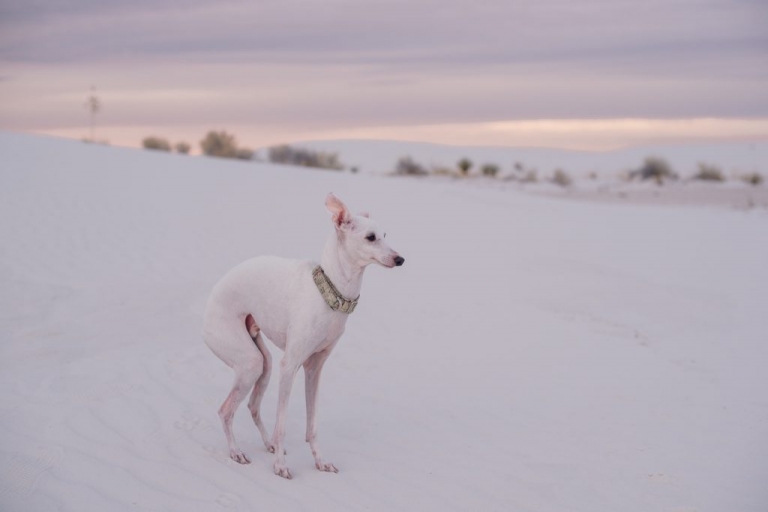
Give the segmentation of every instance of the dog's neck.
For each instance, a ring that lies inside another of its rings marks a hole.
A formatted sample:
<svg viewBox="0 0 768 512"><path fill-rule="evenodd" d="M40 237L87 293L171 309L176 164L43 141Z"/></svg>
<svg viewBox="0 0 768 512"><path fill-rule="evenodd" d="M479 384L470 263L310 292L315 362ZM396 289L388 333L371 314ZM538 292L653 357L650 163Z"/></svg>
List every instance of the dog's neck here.
<svg viewBox="0 0 768 512"><path fill-rule="evenodd" d="M321 265L326 275L337 289L345 298L354 299L358 297L360 293L365 266L361 266L353 260L345 250L338 238L338 234L334 233L328 238L321 259Z"/></svg>

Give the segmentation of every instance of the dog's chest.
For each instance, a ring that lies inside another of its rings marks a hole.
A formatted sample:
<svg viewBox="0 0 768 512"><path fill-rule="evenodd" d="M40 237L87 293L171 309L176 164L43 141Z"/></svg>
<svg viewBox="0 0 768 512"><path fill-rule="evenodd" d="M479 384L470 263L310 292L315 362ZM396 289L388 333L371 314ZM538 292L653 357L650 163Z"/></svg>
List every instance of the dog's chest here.
<svg viewBox="0 0 768 512"><path fill-rule="evenodd" d="M320 339L316 350L323 350L333 345L338 340L345 330L345 326L348 315L334 312L331 317L326 319L323 326L320 330L323 334L322 338Z"/></svg>

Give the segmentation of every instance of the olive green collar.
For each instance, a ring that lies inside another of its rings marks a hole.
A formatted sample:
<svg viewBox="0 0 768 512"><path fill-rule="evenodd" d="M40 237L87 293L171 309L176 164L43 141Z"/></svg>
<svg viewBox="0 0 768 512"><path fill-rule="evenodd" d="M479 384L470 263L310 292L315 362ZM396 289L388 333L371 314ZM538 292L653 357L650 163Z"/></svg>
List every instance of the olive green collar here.
<svg viewBox="0 0 768 512"><path fill-rule="evenodd" d="M358 303L359 296L353 300L345 298L336 288L324 272L321 266L318 265L313 271L313 279L317 287L325 301L332 310L350 314L354 311Z"/></svg>

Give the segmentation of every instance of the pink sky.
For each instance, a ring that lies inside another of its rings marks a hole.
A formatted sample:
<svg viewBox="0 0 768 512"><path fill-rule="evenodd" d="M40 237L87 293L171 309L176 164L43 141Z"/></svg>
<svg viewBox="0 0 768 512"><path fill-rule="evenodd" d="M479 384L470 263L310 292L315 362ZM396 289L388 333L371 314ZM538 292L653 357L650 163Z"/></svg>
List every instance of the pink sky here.
<svg viewBox="0 0 768 512"><path fill-rule="evenodd" d="M196 144L208 129L228 129L252 147L299 140L349 138L416 140L462 145L540 146L597 149L649 143L768 139L768 32L764 29L768 11L765 2L704 0L663 1L481 2L446 1L384 2L348 1L219 2L67 0L63 2L28 1L0 6L0 129L29 131L81 138L88 135L88 117L83 105L90 86L95 85L105 108L97 115L96 138L136 147L144 136L152 134Z"/></svg>

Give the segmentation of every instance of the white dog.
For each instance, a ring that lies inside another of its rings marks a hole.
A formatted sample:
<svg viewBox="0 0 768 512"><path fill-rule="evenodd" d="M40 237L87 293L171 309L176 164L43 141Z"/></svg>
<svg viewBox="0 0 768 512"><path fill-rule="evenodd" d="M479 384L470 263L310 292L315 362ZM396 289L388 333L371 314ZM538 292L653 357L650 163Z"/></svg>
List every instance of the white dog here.
<svg viewBox="0 0 768 512"><path fill-rule="evenodd" d="M248 405L255 423L268 450L275 453L274 470L277 475L287 478L292 477L285 460L284 441L287 406L295 376L300 367L304 366L307 416L306 440L310 445L317 468L322 471L339 472L336 467L323 459L317 446L316 406L319 380L324 363L343 333L348 316L357 304L364 271L369 264L376 263L389 268L402 265L404 260L384 242L385 235L366 214L352 215L344 204L332 194L328 194L325 204L332 217L335 229L325 245L320 266L315 263L267 256L257 257L240 264L227 273L213 289L206 308L204 322L204 339L209 348L236 372L233 387L219 411L232 459L244 465L251 462L237 446L232 430L233 415L248 393L253 388ZM271 358L262 338L261 332L285 353L281 361L277 415L273 436L270 440L260 414L260 404L269 380L271 369Z"/></svg>

